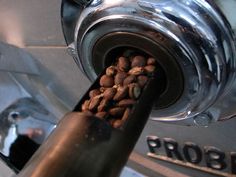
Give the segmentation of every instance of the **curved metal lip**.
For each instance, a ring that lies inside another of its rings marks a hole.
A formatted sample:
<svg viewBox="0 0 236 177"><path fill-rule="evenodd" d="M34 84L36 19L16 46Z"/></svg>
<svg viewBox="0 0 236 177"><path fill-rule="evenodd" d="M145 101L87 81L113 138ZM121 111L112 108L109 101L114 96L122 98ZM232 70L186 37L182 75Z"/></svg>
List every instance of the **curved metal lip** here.
<svg viewBox="0 0 236 177"><path fill-rule="evenodd" d="M104 66L111 57L110 54L114 55L117 51L122 49L123 53L126 50L136 50L144 53L157 59L158 62L161 68L165 71L167 80L167 85L166 89L162 94L161 98L158 99L158 103L156 105L153 109L160 109L165 108L173 104L181 97L183 90L184 85L183 74L174 57L164 49L157 43L148 38L135 33L125 32L114 32L106 35L99 39L95 44L92 51L93 51L92 59L95 69L99 74L98 69L102 70ZM104 61L100 63L98 60ZM168 72L169 69L173 72ZM150 47L144 47L148 45ZM117 56L112 56L115 58ZM172 89L176 87L176 89Z"/></svg>
<svg viewBox="0 0 236 177"><path fill-rule="evenodd" d="M81 40L77 40L77 52L80 51L80 52L82 51L81 46L85 45L83 43L83 42L85 38L87 33L89 33L90 29L91 31L94 26L93 26L94 25L98 25L100 23L104 22L103 19L105 19L106 22L107 18L109 20L111 19L107 17L105 18L100 19L98 22L95 22L91 25L89 26L91 27L86 29L86 35L85 33L82 37L80 36L77 37ZM123 19L124 17L125 16L116 15L112 15L112 17L116 17L118 19ZM167 36L171 38L176 36L173 34L172 36L171 33L167 33L170 34ZM133 19L135 20L135 23L137 18L133 18L133 17L134 16L130 16L132 20ZM178 103L182 101L180 100L178 101L176 102ZM143 18L139 18L140 20L141 23L142 21L141 19ZM126 16L126 20L128 17L129 16ZM148 24L145 25L149 26L149 22ZM186 53L187 53L186 49L185 52ZM164 28L163 31L165 31ZM180 43L182 42L180 41L179 41ZM113 18L112 20L114 20ZM159 110L158 112L160 112ZM95 75L96 77L96 74Z"/></svg>
<svg viewBox="0 0 236 177"><path fill-rule="evenodd" d="M191 104L187 105L184 110L180 109L174 114L178 117L173 118L177 120L190 118L200 112L206 111L209 107L213 106L224 94L232 88L232 82L235 78L235 73L231 71L235 69L236 63L231 57L236 53L231 49L235 49L233 37L231 31L227 22L217 10L210 2L193 0L192 1L176 2L171 0L167 1L159 1L143 0L146 4L146 6L140 6L140 1L128 1L123 4L123 0L114 4L104 0L103 3L98 6L85 9L77 23L75 37L75 43L77 51L77 55L80 56L78 50L81 50L81 46L87 35L96 25L101 24L105 21L120 20L121 25L126 22L134 21L147 26L151 29L163 33L175 42L175 43L188 59L188 64L191 65L194 70L196 78L197 92L194 89L195 94L189 94L193 96L186 97ZM193 37L194 41L204 42L204 46L200 42L198 47L196 44L191 44L187 39ZM181 67L187 69L185 61L179 60ZM220 50L220 43L224 41L225 42L223 50ZM209 48L215 56L211 55L207 58ZM228 57L224 55L225 50L229 51L229 56ZM172 119L172 113L171 111L167 119ZM122 11L121 8L127 6L126 11ZM159 111L160 117L163 117L161 111ZM109 9L112 9L114 13L110 13ZM190 80L192 76L185 76ZM183 21L174 21L178 18ZM200 61L199 56L204 56ZM173 7L175 4L175 8L170 9L169 7ZM219 30L219 36L218 34L215 30ZM187 25L189 25L191 30L189 30ZM89 15L90 20L86 19ZM172 19L172 17L176 17L176 19ZM226 23L226 27L222 25ZM183 114L180 116L180 111ZM178 10L176 14L174 13Z"/></svg>

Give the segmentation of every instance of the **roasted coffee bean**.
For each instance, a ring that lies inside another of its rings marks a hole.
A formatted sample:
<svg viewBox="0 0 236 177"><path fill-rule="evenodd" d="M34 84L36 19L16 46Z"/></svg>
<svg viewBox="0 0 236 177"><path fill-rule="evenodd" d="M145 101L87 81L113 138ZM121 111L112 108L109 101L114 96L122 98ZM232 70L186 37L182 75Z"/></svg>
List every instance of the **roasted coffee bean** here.
<svg viewBox="0 0 236 177"><path fill-rule="evenodd" d="M100 86L105 87L112 87L114 85L114 81L113 77L105 75L103 75L100 80Z"/></svg>
<svg viewBox="0 0 236 177"><path fill-rule="evenodd" d="M98 89L94 89L89 92L89 97L92 98L101 94L100 90Z"/></svg>
<svg viewBox="0 0 236 177"><path fill-rule="evenodd" d="M109 101L109 100L104 98L104 100L103 98L99 105L97 109L99 111L97 112L102 112L103 111L107 109L105 108L108 108L110 102Z"/></svg>
<svg viewBox="0 0 236 177"><path fill-rule="evenodd" d="M109 110L109 114L114 117L119 117L123 116L125 109L126 108L120 107L114 107L116 108L112 108Z"/></svg>
<svg viewBox="0 0 236 177"><path fill-rule="evenodd" d="M132 110L132 108L141 94L142 88L147 84L149 77L155 70L156 59L149 57L148 59L143 56L139 55L134 56L134 52L130 51L126 57L123 56L119 57L116 65L109 66L106 70L106 74L101 77L99 81L100 87L96 89L91 90L89 93L90 100L87 100L83 103L81 108L84 113L90 116L95 116L98 118L106 120L112 127L117 128L121 128L130 115Z"/></svg>
<svg viewBox="0 0 236 177"><path fill-rule="evenodd" d="M121 120L124 122L128 119L131 112L131 109L130 108L126 108L126 109L123 115Z"/></svg>
<svg viewBox="0 0 236 177"><path fill-rule="evenodd" d="M123 83L123 85L130 85L128 84L132 83L136 81L136 76L134 75L128 75L130 76L126 77Z"/></svg>
<svg viewBox="0 0 236 177"><path fill-rule="evenodd" d="M131 84L129 86L129 94L130 98L134 99L138 99L141 93L141 89L139 85L135 83Z"/></svg>
<svg viewBox="0 0 236 177"><path fill-rule="evenodd" d="M111 66L107 68L106 71L106 75L110 76L114 76L117 72L117 68L115 66Z"/></svg>
<svg viewBox="0 0 236 177"><path fill-rule="evenodd" d="M144 68L142 67L135 67L131 69L131 71L130 69L128 73L131 75L140 75L144 73Z"/></svg>
<svg viewBox="0 0 236 177"><path fill-rule="evenodd" d="M155 65L156 64L156 60L154 58L150 57L149 59L148 57L147 64L148 65Z"/></svg>
<svg viewBox="0 0 236 177"><path fill-rule="evenodd" d="M145 57L138 55L139 56L135 56L132 60L131 66L132 68L135 67L144 67L145 66L147 62Z"/></svg>
<svg viewBox="0 0 236 177"><path fill-rule="evenodd" d="M118 102L118 106L123 107L128 107L132 106L137 102L133 99L124 99Z"/></svg>
<svg viewBox="0 0 236 177"><path fill-rule="evenodd" d="M108 114L107 112L99 112L95 114L95 116L101 119L105 119Z"/></svg>
<svg viewBox="0 0 236 177"><path fill-rule="evenodd" d="M103 96L104 98L108 100L114 99L113 98L117 92L117 89L115 88L108 88L104 91Z"/></svg>
<svg viewBox="0 0 236 177"><path fill-rule="evenodd" d="M87 110L86 109L83 113L87 115L88 116L93 116L93 113L91 111Z"/></svg>
<svg viewBox="0 0 236 177"><path fill-rule="evenodd" d="M118 60L118 65L117 63L118 68L120 71L124 71L124 72L128 71L130 66L129 61L127 58L123 57L119 57Z"/></svg>
<svg viewBox="0 0 236 177"><path fill-rule="evenodd" d="M116 85L122 85L123 83L123 82L127 76L127 73L123 72L118 72L115 76L115 80L114 81Z"/></svg>
<svg viewBox="0 0 236 177"><path fill-rule="evenodd" d="M128 86L121 86L117 88L117 92L113 98L114 101L119 101L123 99L128 95L129 91L129 90Z"/></svg>
<svg viewBox="0 0 236 177"><path fill-rule="evenodd" d="M99 90L101 93L104 93L107 88L103 87L100 87Z"/></svg>
<svg viewBox="0 0 236 177"><path fill-rule="evenodd" d="M155 71L156 67L153 65L148 65L144 67L144 70L148 73L153 73Z"/></svg>
<svg viewBox="0 0 236 177"><path fill-rule="evenodd" d="M148 77L143 75L139 75L141 76L138 76L137 81L138 85L142 88L145 86L148 80Z"/></svg>
<svg viewBox="0 0 236 177"><path fill-rule="evenodd" d="M119 85L114 85L113 88L117 89L117 88L121 86Z"/></svg>
<svg viewBox="0 0 236 177"><path fill-rule="evenodd" d="M91 100L89 106L89 110L93 111L94 110L97 108L100 103L100 102L102 98L99 96L98 96L91 98Z"/></svg>
<svg viewBox="0 0 236 177"><path fill-rule="evenodd" d="M109 124L113 126L114 122L118 119L109 119Z"/></svg>
<svg viewBox="0 0 236 177"><path fill-rule="evenodd" d="M118 128L116 129L121 128L122 124L123 126L123 121L121 120L115 120L113 124L113 128Z"/></svg>
<svg viewBox="0 0 236 177"><path fill-rule="evenodd" d="M89 110L89 108L90 100L88 100L84 101L84 103L82 105L81 110L84 111Z"/></svg>

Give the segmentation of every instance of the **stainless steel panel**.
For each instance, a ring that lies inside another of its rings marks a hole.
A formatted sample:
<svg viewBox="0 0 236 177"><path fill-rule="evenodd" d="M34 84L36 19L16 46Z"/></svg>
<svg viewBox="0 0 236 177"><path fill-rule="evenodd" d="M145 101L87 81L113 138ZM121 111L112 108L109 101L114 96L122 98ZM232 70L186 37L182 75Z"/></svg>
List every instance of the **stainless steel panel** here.
<svg viewBox="0 0 236 177"><path fill-rule="evenodd" d="M64 39L62 33L60 21L60 12L61 0L39 0L41 1L33 0L23 0L19 1L11 0L0 0L0 17L1 21L0 26L0 39L7 42L12 44L16 44L19 46L42 46L47 45L58 46L65 45Z"/></svg>
<svg viewBox="0 0 236 177"><path fill-rule="evenodd" d="M227 167L224 171L230 173L231 171L230 152L236 152L236 146L235 141L236 137L235 133L236 125L236 119L214 124L207 128L203 127L189 127L177 125L170 125L165 123L149 121L146 126L137 144L136 145L135 152L152 161L158 164L172 169L187 175L194 176L217 176L214 174L206 173L200 171L185 167L186 168L167 162L153 159L147 156L147 154L149 151L148 146L146 141L146 137L150 135L158 136L161 141L161 148L157 148L157 154L167 156L164 148L163 138L171 138L175 140L178 144L179 148L178 149L181 155L183 156L183 147L186 142L193 142L197 144L201 149L203 156L201 161L199 165L202 166L206 166L206 163L204 154L204 150L203 150L205 146L213 146L220 149L226 156L224 161L227 163ZM183 160L186 161L186 159Z"/></svg>
<svg viewBox="0 0 236 177"><path fill-rule="evenodd" d="M41 47L25 48L25 50L31 53L44 68L49 73L50 77L45 78L46 82L50 82L49 86L51 90L53 90L55 94L68 104L68 107L72 108L75 106L82 95L90 86L90 81L84 76L76 65L72 57L67 53L66 48L62 47L56 47L44 46L46 47Z"/></svg>

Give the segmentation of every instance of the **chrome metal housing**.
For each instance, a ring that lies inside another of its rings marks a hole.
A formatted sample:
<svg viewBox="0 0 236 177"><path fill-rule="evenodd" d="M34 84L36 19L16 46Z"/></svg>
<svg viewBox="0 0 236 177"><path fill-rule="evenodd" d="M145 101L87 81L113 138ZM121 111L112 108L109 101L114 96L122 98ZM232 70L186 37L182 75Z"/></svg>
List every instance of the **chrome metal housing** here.
<svg viewBox="0 0 236 177"><path fill-rule="evenodd" d="M235 92L236 82L235 76L236 58L235 39L232 28L223 14L214 2L207 0L120 0L113 1L104 0L94 0L89 6L80 8L80 10L74 34L74 42L68 47L74 50L72 51L77 63L87 76L93 81L99 73L107 64L106 58L109 53L120 47L133 47L155 56L161 54L160 58L156 57L159 63L165 71L167 76L167 89L163 94L163 100L170 98L175 101L160 107L154 107L151 116L152 120L169 121L183 120L179 122L190 125L195 123L194 117L202 113L208 116L210 120L216 121L230 118L236 114L233 108L236 104ZM175 89L181 91L181 94L171 97Z"/></svg>

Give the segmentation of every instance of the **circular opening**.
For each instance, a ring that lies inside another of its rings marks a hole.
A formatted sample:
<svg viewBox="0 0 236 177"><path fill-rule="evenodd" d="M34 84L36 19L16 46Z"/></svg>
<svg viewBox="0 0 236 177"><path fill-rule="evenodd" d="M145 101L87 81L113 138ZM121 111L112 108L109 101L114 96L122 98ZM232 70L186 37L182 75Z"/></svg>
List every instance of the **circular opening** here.
<svg viewBox="0 0 236 177"><path fill-rule="evenodd" d="M8 115L12 118L15 119L19 117L20 113L18 112L12 112Z"/></svg>
<svg viewBox="0 0 236 177"><path fill-rule="evenodd" d="M154 109L162 109L168 107L176 102L182 94L183 90L183 76L180 68L176 62L173 56L172 56L158 44L149 39L144 37L137 34L124 32L113 33L106 35L97 41L93 48L92 53L91 66L95 71L98 74L106 67L112 64L116 58L122 55L129 56L140 54L144 56L151 56L157 60L158 67L164 71L166 78L166 83L165 88L162 95L159 97L154 106Z"/></svg>

